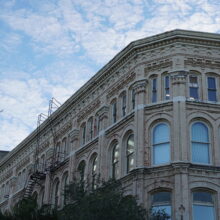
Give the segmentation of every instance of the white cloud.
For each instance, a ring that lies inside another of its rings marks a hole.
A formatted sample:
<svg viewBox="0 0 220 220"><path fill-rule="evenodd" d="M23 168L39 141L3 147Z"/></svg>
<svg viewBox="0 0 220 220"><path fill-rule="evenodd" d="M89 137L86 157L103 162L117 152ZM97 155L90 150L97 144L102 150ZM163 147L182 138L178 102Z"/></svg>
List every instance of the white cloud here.
<svg viewBox="0 0 220 220"><path fill-rule="evenodd" d="M14 64L14 59L3 65L8 66L8 70L1 67L0 90L0 109L4 108L4 112L0 114L0 146L16 146L30 131L36 127L37 115L42 112L47 112L49 98L54 97L62 103L90 78L94 73L90 66L103 64L112 59L114 55L132 41L165 31L178 28L214 32L220 32L220 12L219 8L220 2L216 0L106 0L84 0L76 1L70 0L42 1L31 1L34 7L28 8L26 4L17 6L18 0L7 1L2 4L0 17L4 22L2 33L0 39L1 56L0 61L4 62L6 57L18 51L19 56L26 52L19 50L25 48L29 52L34 52L33 56L21 63ZM38 63L38 59L50 61L45 64ZM12 62L16 67L11 67Z"/></svg>

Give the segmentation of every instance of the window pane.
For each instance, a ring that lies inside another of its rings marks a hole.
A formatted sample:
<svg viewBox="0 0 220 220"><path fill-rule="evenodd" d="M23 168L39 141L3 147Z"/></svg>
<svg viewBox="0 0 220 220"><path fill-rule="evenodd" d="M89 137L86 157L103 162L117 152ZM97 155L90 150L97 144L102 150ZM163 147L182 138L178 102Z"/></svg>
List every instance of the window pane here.
<svg viewBox="0 0 220 220"><path fill-rule="evenodd" d="M211 101L217 101L216 94L216 90L208 90L208 100Z"/></svg>
<svg viewBox="0 0 220 220"><path fill-rule="evenodd" d="M211 89L216 89L216 87L215 78L213 77L208 77L208 88Z"/></svg>
<svg viewBox="0 0 220 220"><path fill-rule="evenodd" d="M202 142L207 143L209 142L208 131L208 130L207 126L200 122L196 122L198 123L194 123L192 127L192 141L198 142Z"/></svg>
<svg viewBox="0 0 220 220"><path fill-rule="evenodd" d="M193 220L212 220L216 219L214 217L214 207L212 206L197 205L193 205Z"/></svg>
<svg viewBox="0 0 220 220"><path fill-rule="evenodd" d="M153 87L152 85L154 91L156 88L156 79L153 79Z"/></svg>
<svg viewBox="0 0 220 220"><path fill-rule="evenodd" d="M169 144L158 144L160 145L155 145L153 148L154 160L154 164L161 164L166 163L170 161L170 155Z"/></svg>
<svg viewBox="0 0 220 220"><path fill-rule="evenodd" d="M165 79L165 88L169 88L169 76L166 76Z"/></svg>
<svg viewBox="0 0 220 220"><path fill-rule="evenodd" d="M113 163L117 162L119 158L119 145L118 144L114 147L113 152Z"/></svg>
<svg viewBox="0 0 220 220"><path fill-rule="evenodd" d="M127 154L133 153L134 151L134 135L133 134L129 136L127 143Z"/></svg>
<svg viewBox="0 0 220 220"><path fill-rule="evenodd" d="M209 163L209 149L208 144L198 143L192 143L192 160L193 162L202 163L207 163L205 164Z"/></svg>
<svg viewBox="0 0 220 220"><path fill-rule="evenodd" d="M194 192L193 195L193 201L195 202L197 202L202 203L200 202L207 203L213 203L213 201L212 194L208 192Z"/></svg>
<svg viewBox="0 0 220 220"><path fill-rule="evenodd" d="M162 217L164 212L165 213L170 217L165 219L167 220L171 220L171 206L169 205L163 205L161 206L153 206L152 209L153 216L155 216L155 219L164 219L164 217ZM160 217L160 218L158 217L159 215Z"/></svg>
<svg viewBox="0 0 220 220"><path fill-rule="evenodd" d="M167 125L165 124L161 124L157 125L154 129L153 136L153 144L163 143L165 142L169 142L169 129Z"/></svg>
<svg viewBox="0 0 220 220"><path fill-rule="evenodd" d="M190 87L190 98L198 99L198 88L196 87Z"/></svg>
<svg viewBox="0 0 220 220"><path fill-rule="evenodd" d="M159 193L155 193L153 196L153 204L158 203L163 203L165 202L168 203L166 202L170 203L171 199L171 193L169 192L157 192Z"/></svg>

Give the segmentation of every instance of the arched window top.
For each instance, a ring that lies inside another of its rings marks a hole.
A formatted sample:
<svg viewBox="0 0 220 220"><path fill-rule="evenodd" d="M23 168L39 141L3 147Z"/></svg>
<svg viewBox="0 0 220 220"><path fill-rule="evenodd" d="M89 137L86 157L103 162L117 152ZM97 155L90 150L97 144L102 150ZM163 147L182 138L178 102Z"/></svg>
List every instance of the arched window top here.
<svg viewBox="0 0 220 220"><path fill-rule="evenodd" d="M154 127L153 132L153 142L154 144L158 144L166 142L169 142L169 136L170 136L169 132L169 128L167 124L165 123L161 123L159 124L158 124Z"/></svg>
<svg viewBox="0 0 220 220"><path fill-rule="evenodd" d="M215 218L215 207L214 202L213 193L204 190L200 190L198 191L194 191L193 194L193 219L196 220L207 220L205 219L214 220Z"/></svg>
<svg viewBox="0 0 220 220"><path fill-rule="evenodd" d="M160 213L161 211L166 215L166 219L171 220L172 212L171 203L172 205L171 198L171 192L167 191L160 191L152 194L152 208L151 212L152 217L155 217L155 214L157 217L157 213Z"/></svg>
<svg viewBox="0 0 220 220"><path fill-rule="evenodd" d="M208 143L209 141L208 131L208 127L202 122L195 122L192 126L192 141L199 142L204 142Z"/></svg>
<svg viewBox="0 0 220 220"><path fill-rule="evenodd" d="M170 130L169 126L165 123L158 123L153 129L153 164L157 165L158 164L162 164L170 162Z"/></svg>

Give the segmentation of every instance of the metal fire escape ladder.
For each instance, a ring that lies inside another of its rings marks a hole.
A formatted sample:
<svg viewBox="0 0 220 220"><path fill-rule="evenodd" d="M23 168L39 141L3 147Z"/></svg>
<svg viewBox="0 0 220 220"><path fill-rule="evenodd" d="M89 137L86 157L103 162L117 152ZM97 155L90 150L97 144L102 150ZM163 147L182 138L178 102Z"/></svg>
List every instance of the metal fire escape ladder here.
<svg viewBox="0 0 220 220"><path fill-rule="evenodd" d="M30 197L32 194L35 184L39 184L39 182L40 180L45 178L45 174L44 170L42 170L40 165L38 155L39 157L40 139L41 139L40 126L43 121L47 119L47 115L46 115L42 113L39 115L38 116L37 127L37 131L36 140L37 138L36 148L34 156L34 164L32 173L28 179L27 177L27 180L25 184L24 193L23 198L30 198Z"/></svg>
<svg viewBox="0 0 220 220"><path fill-rule="evenodd" d="M33 168L32 173L27 179L25 184L23 198L30 198L33 192L35 184L37 184L41 185L40 180L44 179L46 175L46 171L48 171L47 167L42 168L41 164L39 162L39 152L41 141L41 129L40 124L41 126L42 122L48 119L50 129L52 134L53 144L53 150L52 161L50 165L49 166L49 172L53 168L56 161L56 150L55 146L56 140L56 133L53 127L53 124L51 116L53 112L59 108L61 104L54 98L52 98L49 102L48 116L42 113L38 116L37 127L37 131L36 140L37 138L36 148L34 156L34 164Z"/></svg>
<svg viewBox="0 0 220 220"><path fill-rule="evenodd" d="M52 113L58 109L60 107L61 103L59 102L54 98L53 98L49 101L48 118L50 122L50 127L53 138L53 148L52 159L50 168L50 172L53 169L57 161L56 162L57 158L57 154L61 153L59 152L55 152L57 151L56 146L56 141L57 137L56 132L53 126L52 117L51 118Z"/></svg>

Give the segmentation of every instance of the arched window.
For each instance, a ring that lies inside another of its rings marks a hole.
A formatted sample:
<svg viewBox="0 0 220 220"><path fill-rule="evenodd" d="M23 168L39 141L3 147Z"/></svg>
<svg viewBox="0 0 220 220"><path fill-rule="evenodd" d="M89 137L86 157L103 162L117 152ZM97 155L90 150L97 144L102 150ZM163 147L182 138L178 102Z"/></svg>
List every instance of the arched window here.
<svg viewBox="0 0 220 220"><path fill-rule="evenodd" d="M193 192L193 220L215 220L215 212L213 195L212 193L205 191L200 191L202 190Z"/></svg>
<svg viewBox="0 0 220 220"><path fill-rule="evenodd" d="M54 191L54 206L57 207L58 207L59 197L59 181L57 181L55 182Z"/></svg>
<svg viewBox="0 0 220 220"><path fill-rule="evenodd" d="M81 145L84 145L86 142L86 123L83 123L81 127Z"/></svg>
<svg viewBox="0 0 220 220"><path fill-rule="evenodd" d="M157 192L152 195L152 209L151 211L152 219L162 219L171 220L172 211L171 204L171 192L165 191L159 191L161 192ZM167 218L162 218L162 216L165 217L165 216L162 215L166 215L166 217Z"/></svg>
<svg viewBox="0 0 220 220"><path fill-rule="evenodd" d="M63 189L62 190L64 195L63 200L63 204L66 205L67 204L67 200L66 193L65 191L68 184L68 173L66 173L65 175L64 173L63 184L62 183L63 187L62 185Z"/></svg>
<svg viewBox="0 0 220 220"><path fill-rule="evenodd" d="M114 100L111 105L112 111L112 123L115 123L117 120L117 102L118 101Z"/></svg>
<svg viewBox="0 0 220 220"><path fill-rule="evenodd" d="M56 158L56 161L59 162L61 158L60 157L61 150L60 147L61 149L60 142L58 142L56 146L56 156L55 154Z"/></svg>
<svg viewBox="0 0 220 220"><path fill-rule="evenodd" d="M87 136L88 138L87 137L88 141L92 139L93 137L93 117L90 117L88 121L88 132Z"/></svg>
<svg viewBox="0 0 220 220"><path fill-rule="evenodd" d="M116 178L115 179L119 178L119 147L118 143L115 143L112 151L112 178Z"/></svg>
<svg viewBox="0 0 220 220"><path fill-rule="evenodd" d="M192 125L191 134L192 155L192 162L199 163L203 163L208 164L210 163L209 156L209 137L208 130L207 126L203 123L201 122L197 122Z"/></svg>
<svg viewBox="0 0 220 220"><path fill-rule="evenodd" d="M153 163L154 165L167 163L170 162L170 130L168 125L164 123L161 123L154 127L153 132Z"/></svg>
<svg viewBox="0 0 220 220"><path fill-rule="evenodd" d="M97 176L96 178L97 174L97 155L93 158L92 163L92 188L95 189L96 189L97 185L96 184L96 180Z"/></svg>
<svg viewBox="0 0 220 220"><path fill-rule="evenodd" d="M126 154L127 158L127 172L128 172L134 168L134 135L132 134L128 137L127 142Z"/></svg>
<svg viewBox="0 0 220 220"><path fill-rule="evenodd" d="M120 95L121 97L121 115L123 118L126 114L126 110L127 106L126 101L126 92L124 92Z"/></svg>
<svg viewBox="0 0 220 220"><path fill-rule="evenodd" d="M85 161L81 161L78 167L79 179L80 177L80 182L83 183L85 179L85 165L86 167Z"/></svg>
<svg viewBox="0 0 220 220"><path fill-rule="evenodd" d="M62 158L63 160L66 159L67 155L68 155L67 148L67 140L65 137L62 141L62 155L63 153Z"/></svg>

